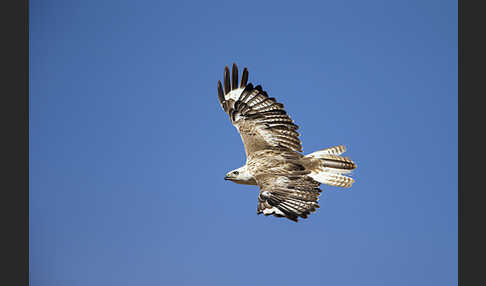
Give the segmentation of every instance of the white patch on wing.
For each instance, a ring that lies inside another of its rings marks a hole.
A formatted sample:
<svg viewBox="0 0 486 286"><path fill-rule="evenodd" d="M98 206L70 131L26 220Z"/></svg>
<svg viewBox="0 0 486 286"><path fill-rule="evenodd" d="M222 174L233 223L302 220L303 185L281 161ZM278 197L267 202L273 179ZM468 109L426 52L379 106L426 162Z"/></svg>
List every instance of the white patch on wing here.
<svg viewBox="0 0 486 286"><path fill-rule="evenodd" d="M269 209L265 209L263 210L263 214L265 214L265 215L274 213L274 212L279 215L284 215L284 213L276 207L273 207Z"/></svg>
<svg viewBox="0 0 486 286"><path fill-rule="evenodd" d="M240 88L233 90L229 92L229 93L225 95L225 100L232 99L235 101L239 99L240 96L244 89L245 88Z"/></svg>
<svg viewBox="0 0 486 286"><path fill-rule="evenodd" d="M239 120L241 117L239 113L238 112L235 116L234 122L240 121Z"/></svg>
<svg viewBox="0 0 486 286"><path fill-rule="evenodd" d="M276 180L275 184L278 185L286 185L289 181L289 179L287 177L279 176Z"/></svg>
<svg viewBox="0 0 486 286"><path fill-rule="evenodd" d="M272 135L274 135L271 131L258 128L257 131L263 137L265 141L274 145L278 145L279 142L277 138Z"/></svg>

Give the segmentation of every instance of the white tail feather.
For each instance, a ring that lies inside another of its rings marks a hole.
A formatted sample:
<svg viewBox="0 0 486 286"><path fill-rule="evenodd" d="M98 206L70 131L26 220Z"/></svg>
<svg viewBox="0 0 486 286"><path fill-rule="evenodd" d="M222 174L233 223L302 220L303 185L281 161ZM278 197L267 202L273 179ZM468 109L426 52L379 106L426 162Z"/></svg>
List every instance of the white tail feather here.
<svg viewBox="0 0 486 286"><path fill-rule="evenodd" d="M343 175L336 171L343 171L329 168L324 168L324 170L319 172L312 172L309 176L319 183L334 186L347 188L351 187L355 180L351 178Z"/></svg>
<svg viewBox="0 0 486 286"><path fill-rule="evenodd" d="M306 155L306 157L321 158L325 157L327 155L339 155L345 152L346 150L345 146L343 145L337 145L339 146L335 146L321 150Z"/></svg>
<svg viewBox="0 0 486 286"><path fill-rule="evenodd" d="M307 157L319 159L323 161L323 166L312 171L309 176L319 183L334 186L348 188L354 183L354 179L343 175L351 172L357 166L349 158L338 156L346 151L345 145L338 145L311 153L305 156Z"/></svg>

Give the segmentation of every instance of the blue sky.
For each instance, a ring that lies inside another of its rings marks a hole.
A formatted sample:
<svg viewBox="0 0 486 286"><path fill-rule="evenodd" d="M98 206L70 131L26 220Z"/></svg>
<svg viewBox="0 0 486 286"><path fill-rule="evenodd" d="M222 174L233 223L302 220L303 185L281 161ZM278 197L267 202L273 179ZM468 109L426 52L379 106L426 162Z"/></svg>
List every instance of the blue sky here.
<svg viewBox="0 0 486 286"><path fill-rule="evenodd" d="M30 8L30 285L286 285L457 285L457 1L238 1L32 1ZM343 143L359 167L354 173L356 182L349 191L322 185L321 208L301 223L256 215L257 187L238 185L223 180L224 173L245 164L245 153L239 136L218 104L216 84L222 78L224 66L235 63L250 70L250 82L262 85L269 95L277 98L300 128L305 153Z"/></svg>

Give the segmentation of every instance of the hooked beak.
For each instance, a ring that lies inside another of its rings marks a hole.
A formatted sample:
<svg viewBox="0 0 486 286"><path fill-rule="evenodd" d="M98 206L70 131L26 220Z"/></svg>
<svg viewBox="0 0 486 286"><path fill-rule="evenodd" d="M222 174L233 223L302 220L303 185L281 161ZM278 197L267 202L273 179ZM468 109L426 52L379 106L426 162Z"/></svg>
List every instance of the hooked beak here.
<svg viewBox="0 0 486 286"><path fill-rule="evenodd" d="M224 180L230 180L230 178L226 175L225 174Z"/></svg>

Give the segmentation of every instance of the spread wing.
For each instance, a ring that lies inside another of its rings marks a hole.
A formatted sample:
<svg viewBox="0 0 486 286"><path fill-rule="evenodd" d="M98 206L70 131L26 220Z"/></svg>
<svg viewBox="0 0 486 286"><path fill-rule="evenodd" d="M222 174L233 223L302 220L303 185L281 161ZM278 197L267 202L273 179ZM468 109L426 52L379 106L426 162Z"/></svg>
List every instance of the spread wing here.
<svg viewBox="0 0 486 286"><path fill-rule="evenodd" d="M284 217L297 222L299 217L306 218L312 212L319 208L318 199L321 192L319 188L320 183L308 176L309 172L302 164L300 160L301 156L299 153L285 151L277 155L273 155L272 159L265 157L260 158L261 164L255 176L257 182L260 187L257 209L257 214L272 215L279 217Z"/></svg>
<svg viewBox="0 0 486 286"><path fill-rule="evenodd" d="M297 129L299 128L287 114L282 103L277 102L275 98L269 97L260 85L254 87L251 83L247 84L248 78L248 70L244 67L241 83L238 85L238 70L236 64L233 64L232 71L232 76L230 80L229 68L225 66L224 79L224 90L220 80L218 83L218 98L223 109L228 114L233 125L238 129L244 145L247 157L257 151L268 149L285 150L291 150L297 152L302 152L302 146Z"/></svg>

